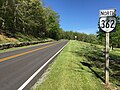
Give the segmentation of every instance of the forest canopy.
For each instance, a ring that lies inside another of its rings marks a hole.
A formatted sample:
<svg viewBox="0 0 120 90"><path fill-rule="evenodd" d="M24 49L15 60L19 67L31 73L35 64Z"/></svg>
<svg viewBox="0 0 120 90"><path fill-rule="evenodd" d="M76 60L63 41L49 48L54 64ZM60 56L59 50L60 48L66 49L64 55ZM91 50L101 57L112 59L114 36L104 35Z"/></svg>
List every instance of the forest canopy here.
<svg viewBox="0 0 120 90"><path fill-rule="evenodd" d="M92 43L97 44L104 44L104 40L105 34L104 32L98 31L96 35L92 34L88 34L77 32L69 31L65 31L61 28L59 23L60 21L60 15L51 8L43 6L42 1L38 0L0 0L0 33L4 33L5 34L9 37L17 37L16 34L21 33L25 35L31 35L37 38L51 38L56 40L65 39L70 39L74 40L75 38L75 36L77 36L76 40ZM111 45L115 47L120 47L120 18L118 15L117 20L116 32L112 32L111 35Z"/></svg>

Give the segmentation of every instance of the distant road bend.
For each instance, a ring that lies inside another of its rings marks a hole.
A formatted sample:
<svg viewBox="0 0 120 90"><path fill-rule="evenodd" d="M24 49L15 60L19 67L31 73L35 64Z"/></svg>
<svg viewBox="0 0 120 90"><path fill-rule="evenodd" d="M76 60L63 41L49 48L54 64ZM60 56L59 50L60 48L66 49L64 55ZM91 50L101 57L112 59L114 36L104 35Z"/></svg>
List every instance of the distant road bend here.
<svg viewBox="0 0 120 90"><path fill-rule="evenodd" d="M30 88L37 80L43 73L47 67L48 65L55 56L67 45L68 41L57 41L59 42L54 42L46 44L35 46L18 50L6 52L4 53L0 53L0 90L29 90Z"/></svg>

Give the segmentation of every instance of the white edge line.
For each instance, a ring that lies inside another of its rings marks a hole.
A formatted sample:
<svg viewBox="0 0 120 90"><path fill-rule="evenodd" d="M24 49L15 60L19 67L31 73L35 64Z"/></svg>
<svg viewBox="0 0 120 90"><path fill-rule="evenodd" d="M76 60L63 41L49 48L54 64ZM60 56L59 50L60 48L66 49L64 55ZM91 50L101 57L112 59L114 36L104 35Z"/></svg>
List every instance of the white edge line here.
<svg viewBox="0 0 120 90"><path fill-rule="evenodd" d="M17 90L23 90L32 80L44 67L55 57L66 47L69 42L69 40L65 46L64 46L55 54L42 66L29 78L26 82L23 82L25 83L21 85Z"/></svg>

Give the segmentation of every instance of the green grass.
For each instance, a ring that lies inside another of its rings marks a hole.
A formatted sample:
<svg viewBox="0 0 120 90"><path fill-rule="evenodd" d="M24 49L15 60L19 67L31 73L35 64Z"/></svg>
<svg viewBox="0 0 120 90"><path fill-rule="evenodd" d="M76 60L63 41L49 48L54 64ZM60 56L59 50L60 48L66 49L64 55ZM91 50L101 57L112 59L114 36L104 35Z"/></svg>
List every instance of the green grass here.
<svg viewBox="0 0 120 90"><path fill-rule="evenodd" d="M111 74L110 73L111 78L111 82L112 82L118 86L119 86L119 90L120 90L120 48L115 48L114 50L110 52L110 60L111 58L110 67L110 72Z"/></svg>
<svg viewBox="0 0 120 90"><path fill-rule="evenodd" d="M53 64L50 68L49 73L45 79L41 84L37 86L36 90L105 90L105 85L103 85L104 79L104 65L105 61L103 56L102 53L102 49L103 47L87 43L75 41L70 41L66 48L62 51L62 53L58 56ZM110 90L108 87L106 90ZM116 81L114 77L111 78L114 79ZM109 87L112 88L113 90L113 87Z"/></svg>

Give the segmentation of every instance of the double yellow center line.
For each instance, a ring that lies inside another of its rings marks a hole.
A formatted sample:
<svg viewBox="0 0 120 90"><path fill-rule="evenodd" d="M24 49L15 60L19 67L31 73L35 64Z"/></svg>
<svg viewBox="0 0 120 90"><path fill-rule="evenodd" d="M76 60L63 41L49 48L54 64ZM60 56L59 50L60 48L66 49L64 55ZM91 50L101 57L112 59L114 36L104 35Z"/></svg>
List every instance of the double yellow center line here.
<svg viewBox="0 0 120 90"><path fill-rule="evenodd" d="M14 58L27 54L32 53L36 51L41 50L47 48L51 46L57 45L58 44L62 42L59 42L54 44L49 45L39 48L25 52L17 54L10 56L0 59L0 63L1 62Z"/></svg>

